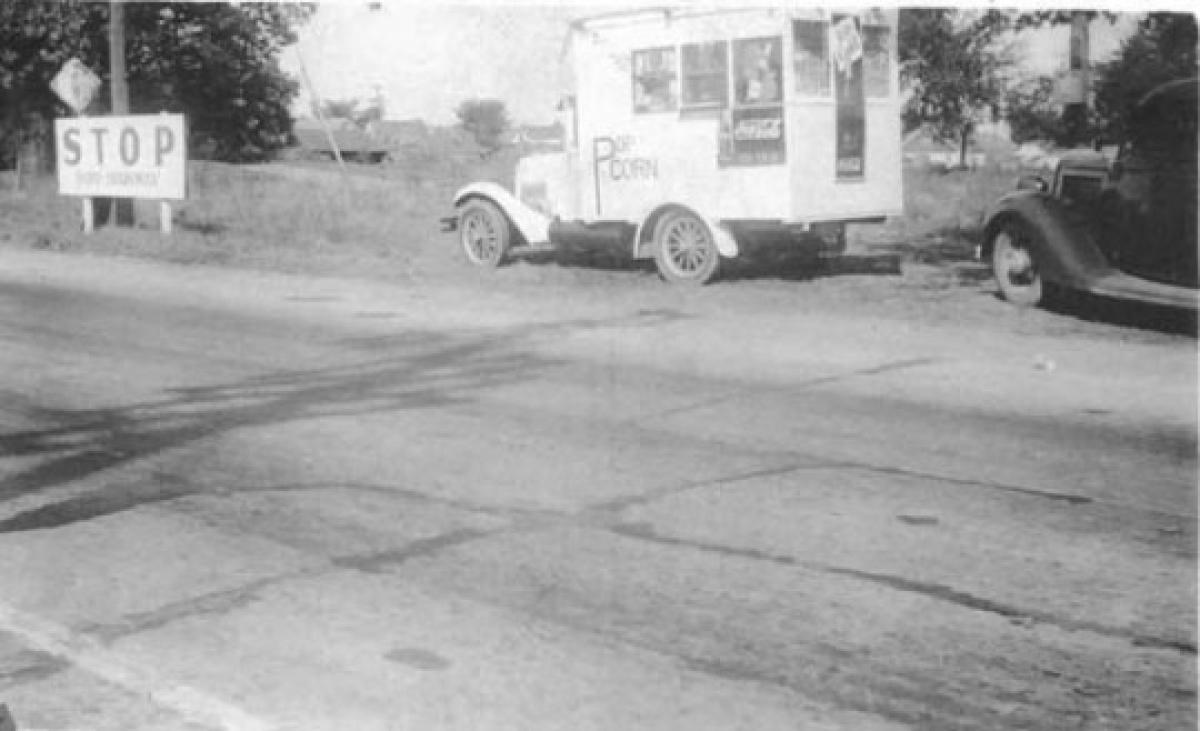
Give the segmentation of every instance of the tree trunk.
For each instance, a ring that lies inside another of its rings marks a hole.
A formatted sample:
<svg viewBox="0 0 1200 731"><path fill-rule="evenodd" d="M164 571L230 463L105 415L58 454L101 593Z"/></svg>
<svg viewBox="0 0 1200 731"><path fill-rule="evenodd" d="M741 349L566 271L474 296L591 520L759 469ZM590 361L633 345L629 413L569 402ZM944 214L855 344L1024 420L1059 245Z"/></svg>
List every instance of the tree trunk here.
<svg viewBox="0 0 1200 731"><path fill-rule="evenodd" d="M967 153L971 132L971 127L963 127L960 132L958 168L965 169L968 167L967 162Z"/></svg>

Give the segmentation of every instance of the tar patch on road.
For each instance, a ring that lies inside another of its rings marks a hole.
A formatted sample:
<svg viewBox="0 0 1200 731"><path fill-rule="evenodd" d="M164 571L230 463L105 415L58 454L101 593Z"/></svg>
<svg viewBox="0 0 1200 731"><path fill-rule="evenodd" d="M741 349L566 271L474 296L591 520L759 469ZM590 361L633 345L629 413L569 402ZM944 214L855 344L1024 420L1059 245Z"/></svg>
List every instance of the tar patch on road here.
<svg viewBox="0 0 1200 731"><path fill-rule="evenodd" d="M883 585L895 590L923 595L930 598L958 605L967 609L995 614L1028 626L1038 622L1072 631L1088 631L1100 635L1125 640L1138 647L1177 652L1195 656L1198 650L1193 642L1173 638L1143 635L1120 628L1053 615L1038 609L1017 607L961 591L942 584L912 579L905 577L810 561L787 555L775 554L753 548L737 547L687 539L658 533L651 523L638 522L614 525L610 529L615 534L634 539L732 557L773 563L786 566L791 566Z"/></svg>
<svg viewBox="0 0 1200 731"><path fill-rule="evenodd" d="M428 671L444 670L450 666L451 662L438 654L421 648L404 647L390 650L382 656L387 660L419 670Z"/></svg>
<svg viewBox="0 0 1200 731"><path fill-rule="evenodd" d="M287 297L285 301L301 303L324 303L341 301L343 297L332 295L314 295L308 296L296 295Z"/></svg>

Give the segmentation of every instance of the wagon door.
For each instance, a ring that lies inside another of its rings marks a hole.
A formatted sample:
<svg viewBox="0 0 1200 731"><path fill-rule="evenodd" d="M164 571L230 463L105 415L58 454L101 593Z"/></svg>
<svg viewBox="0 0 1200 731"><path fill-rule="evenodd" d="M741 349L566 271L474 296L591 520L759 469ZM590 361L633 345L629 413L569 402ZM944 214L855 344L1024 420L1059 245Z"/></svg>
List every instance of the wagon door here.
<svg viewBox="0 0 1200 731"><path fill-rule="evenodd" d="M793 217L803 220L836 220L901 214L903 206L902 183L901 124L895 34L896 11L855 14L812 11L798 14L792 19L791 40L792 102L788 105L790 121L789 146L797 152L792 165Z"/></svg>

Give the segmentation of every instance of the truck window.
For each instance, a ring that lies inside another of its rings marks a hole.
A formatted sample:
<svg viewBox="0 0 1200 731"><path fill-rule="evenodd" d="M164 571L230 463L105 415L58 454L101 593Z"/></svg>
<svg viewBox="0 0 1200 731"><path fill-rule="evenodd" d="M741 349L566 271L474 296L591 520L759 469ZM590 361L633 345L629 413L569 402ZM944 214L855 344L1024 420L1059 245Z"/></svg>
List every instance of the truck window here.
<svg viewBox="0 0 1200 731"><path fill-rule="evenodd" d="M709 108L722 108L728 105L728 47L725 41L703 43L687 44L682 45L682 104L684 109Z"/></svg>
<svg viewBox="0 0 1200 731"><path fill-rule="evenodd" d="M884 98L890 96L890 27L865 25L862 29L863 57L863 73L864 95L868 98Z"/></svg>
<svg viewBox="0 0 1200 731"><path fill-rule="evenodd" d="M771 104L778 104L782 98L782 48L781 37L738 40L734 42L735 86L735 103L741 106Z"/></svg>
<svg viewBox="0 0 1200 731"><path fill-rule="evenodd" d="M644 113L674 111L678 105L678 84L675 53L674 47L666 47L634 51L632 57L633 79L633 104L635 113Z"/></svg>
<svg viewBox="0 0 1200 731"><path fill-rule="evenodd" d="M826 97L830 95L830 71L828 47L828 23L821 21L798 20L793 22L795 86L798 95Z"/></svg>

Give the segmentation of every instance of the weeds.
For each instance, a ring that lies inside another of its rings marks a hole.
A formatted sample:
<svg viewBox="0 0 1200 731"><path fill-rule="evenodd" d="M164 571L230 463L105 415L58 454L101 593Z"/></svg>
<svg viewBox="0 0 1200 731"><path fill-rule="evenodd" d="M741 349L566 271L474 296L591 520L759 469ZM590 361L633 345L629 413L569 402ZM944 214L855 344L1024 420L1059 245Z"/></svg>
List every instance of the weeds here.
<svg viewBox="0 0 1200 731"><path fill-rule="evenodd" d="M64 250L85 250L187 262L304 272L396 277L429 277L460 269L450 237L440 232L439 219L449 212L455 188L474 179L510 183L516 158L503 155L484 160L415 150L386 166L352 166L345 177L331 164L294 162L252 166L194 162L189 171L189 199L173 204L174 232L167 238L158 233L157 202L138 202L138 227L113 229L101 226L91 237L80 233L80 202L58 196L53 178L37 179L21 193L0 196L0 214L8 224L9 244ZM985 211L1000 195L1012 189L1016 173L991 168L945 172L912 168L905 170L905 217L886 226L863 227L869 249L888 251L916 263L953 266L971 259Z"/></svg>

